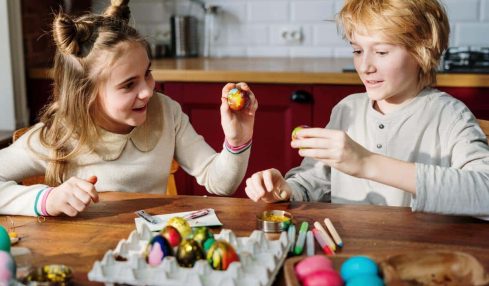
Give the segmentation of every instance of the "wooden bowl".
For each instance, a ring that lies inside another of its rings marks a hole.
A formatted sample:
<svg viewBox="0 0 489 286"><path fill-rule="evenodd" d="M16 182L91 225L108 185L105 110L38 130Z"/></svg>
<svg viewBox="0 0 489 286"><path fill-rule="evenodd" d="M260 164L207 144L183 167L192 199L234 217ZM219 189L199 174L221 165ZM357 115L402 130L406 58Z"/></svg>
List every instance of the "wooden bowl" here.
<svg viewBox="0 0 489 286"><path fill-rule="evenodd" d="M381 261L374 259L379 265L380 270L386 286L409 286L413 285L420 286L425 285L436 286L440 285L449 286L454 286L489 285L489 275L479 261L470 254L462 252L437 250L435 251L422 251L403 254L393 255ZM298 256L287 259L284 264L284 273L287 286L301 286L294 269L296 264L307 256ZM333 256L327 256L333 263L333 268L339 273L342 263L354 255L346 255L338 254Z"/></svg>

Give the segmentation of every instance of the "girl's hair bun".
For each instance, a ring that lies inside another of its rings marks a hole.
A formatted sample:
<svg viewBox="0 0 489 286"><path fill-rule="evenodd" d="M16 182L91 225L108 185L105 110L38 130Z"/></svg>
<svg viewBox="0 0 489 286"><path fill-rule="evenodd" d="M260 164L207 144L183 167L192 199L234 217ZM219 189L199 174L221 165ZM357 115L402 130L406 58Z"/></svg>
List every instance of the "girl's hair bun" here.
<svg viewBox="0 0 489 286"><path fill-rule="evenodd" d="M110 6L105 10L104 15L108 17L117 18L125 21L128 22L130 18L130 10L128 5L129 1L130 0L111 0L111 6Z"/></svg>
<svg viewBox="0 0 489 286"><path fill-rule="evenodd" d="M66 54L79 55L80 53L82 44L88 40L92 34L93 27L93 23L81 20L75 21L70 17L64 13L60 13L54 18L53 29L53 37L56 45L61 53Z"/></svg>

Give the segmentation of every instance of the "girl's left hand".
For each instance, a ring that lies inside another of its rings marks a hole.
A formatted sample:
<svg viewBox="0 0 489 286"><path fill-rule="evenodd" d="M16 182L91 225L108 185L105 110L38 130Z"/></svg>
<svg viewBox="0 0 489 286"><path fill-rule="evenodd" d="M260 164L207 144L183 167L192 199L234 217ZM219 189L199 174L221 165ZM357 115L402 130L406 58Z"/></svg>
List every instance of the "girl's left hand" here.
<svg viewBox="0 0 489 286"><path fill-rule="evenodd" d="M351 139L344 131L321 128L303 128L296 133L294 138L291 143L291 147L299 149L299 155L303 157L309 157L324 162L329 166L349 175L362 178L366 177L367 171L367 162L373 153Z"/></svg>
<svg viewBox="0 0 489 286"><path fill-rule="evenodd" d="M236 84L232 83L226 84L222 90L221 103L220 109L221 115L221 123L227 142L232 146L240 146L247 143L252 139L255 114L258 107L258 103L253 93L245 82ZM227 95L232 88L239 88L249 93L250 102L246 107L238 111L234 111L229 108L227 101Z"/></svg>

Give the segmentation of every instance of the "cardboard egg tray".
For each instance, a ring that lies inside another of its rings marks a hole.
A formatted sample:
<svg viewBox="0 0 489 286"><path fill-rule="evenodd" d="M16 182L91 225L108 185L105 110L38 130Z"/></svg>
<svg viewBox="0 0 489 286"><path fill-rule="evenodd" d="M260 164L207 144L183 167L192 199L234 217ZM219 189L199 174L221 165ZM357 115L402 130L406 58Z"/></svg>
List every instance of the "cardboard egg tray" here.
<svg viewBox="0 0 489 286"><path fill-rule="evenodd" d="M278 240L268 240L262 231L256 230L248 237L238 237L230 230L224 229L218 234L214 236L216 240L221 239L231 243L240 257L240 262L234 262L229 265L228 269L224 271L212 269L207 260L198 260L192 268L185 268L178 265L175 257L167 256L159 266L151 266L145 262L143 253L149 240L152 238L153 234L145 224L139 231L133 231L126 240L121 240L115 249L107 251L101 261L96 261L88 275L89 280L105 283L107 285L120 284L143 285L179 285L204 286L208 285L219 286L246 286L250 285L267 286L271 285L286 257L291 243L288 239L286 232L282 232Z"/></svg>

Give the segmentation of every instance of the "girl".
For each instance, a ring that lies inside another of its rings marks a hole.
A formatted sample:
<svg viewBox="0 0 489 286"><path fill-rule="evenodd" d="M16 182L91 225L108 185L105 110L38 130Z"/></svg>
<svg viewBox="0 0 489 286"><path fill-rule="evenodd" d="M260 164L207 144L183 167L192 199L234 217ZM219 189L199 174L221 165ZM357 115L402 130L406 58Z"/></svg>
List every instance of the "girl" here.
<svg viewBox="0 0 489 286"><path fill-rule="evenodd" d="M333 110L331 119L326 128L310 128L299 130L291 144L305 158L300 167L290 170L284 179L279 171L272 169L256 173L247 180L246 194L255 201L262 199L268 202L284 200L303 200L330 201L334 203L364 203L395 206L411 206L413 211L433 212L450 214L489 215L489 150L486 138L473 115L461 101L430 87L435 83L438 62L448 43L449 25L445 10L437 0L346 0L338 17L338 21L353 49L355 67L366 89L366 93L352 95L342 100Z"/></svg>
<svg viewBox="0 0 489 286"><path fill-rule="evenodd" d="M161 193L165 191L171 163L174 158L186 172L194 176L211 194L228 195L233 193L243 178L248 164L257 101L245 83L228 84L223 88L220 108L222 125L225 135L225 150L217 154L194 130L178 103L163 95L154 92L155 82L151 73L151 63L148 53L148 44L128 23L130 13L127 0L112 1L104 15L87 15L74 19L62 13L56 16L53 26L53 35L57 48L54 67L54 97L52 102L43 112L40 122L9 147L0 151L0 211L4 214L33 215L53 215L66 214L73 217L88 207L91 201L98 202L97 191L112 191ZM227 105L225 98L229 90L237 86L250 92L252 102L245 111L232 112ZM22 186L15 183L24 177L45 174L47 185Z"/></svg>

